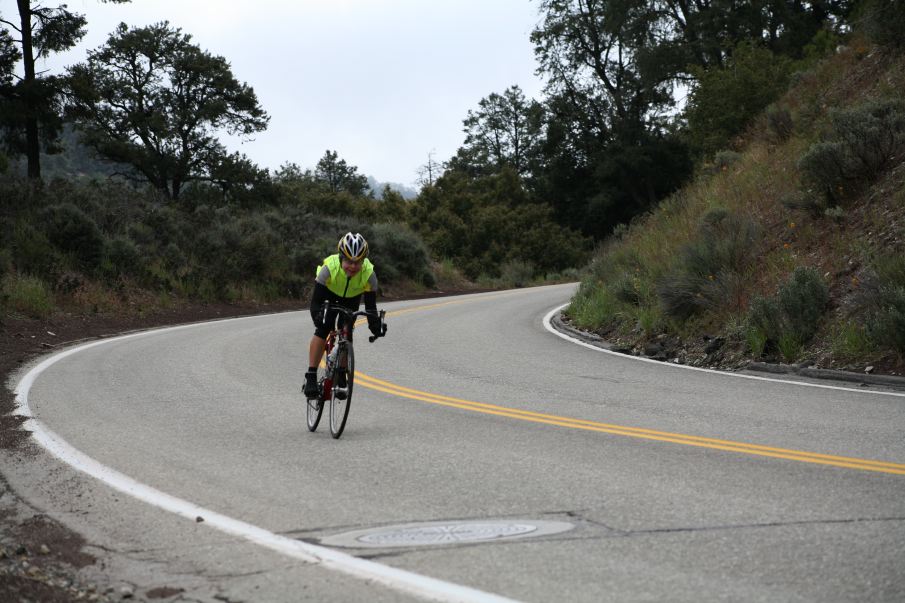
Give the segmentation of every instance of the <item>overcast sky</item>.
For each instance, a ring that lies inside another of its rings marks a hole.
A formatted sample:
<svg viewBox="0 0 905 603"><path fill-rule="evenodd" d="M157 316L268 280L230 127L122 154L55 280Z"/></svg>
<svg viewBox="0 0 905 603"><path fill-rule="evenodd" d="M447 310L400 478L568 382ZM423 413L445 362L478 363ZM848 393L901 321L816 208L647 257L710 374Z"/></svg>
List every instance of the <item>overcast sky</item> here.
<svg viewBox="0 0 905 603"><path fill-rule="evenodd" d="M536 3L528 0L264 0L236 2L220 0L135 0L130 4L103 4L95 0L65 0L70 10L87 15L89 32L74 51L50 58L43 67L55 71L84 59L86 50L100 46L117 24L144 25L165 20L189 33L201 48L227 58L237 79L251 85L271 119L268 130L242 145L228 143L262 166L274 169L288 161L310 169L327 149L336 150L341 158L381 181L411 185L432 150L436 161L446 161L463 142L462 121L482 98L518 83L528 97L540 98L542 83L534 74L536 65L529 36L539 18ZM8 20L18 20L15 0L0 0L0 11ZM56 6L53 0L42 4Z"/></svg>

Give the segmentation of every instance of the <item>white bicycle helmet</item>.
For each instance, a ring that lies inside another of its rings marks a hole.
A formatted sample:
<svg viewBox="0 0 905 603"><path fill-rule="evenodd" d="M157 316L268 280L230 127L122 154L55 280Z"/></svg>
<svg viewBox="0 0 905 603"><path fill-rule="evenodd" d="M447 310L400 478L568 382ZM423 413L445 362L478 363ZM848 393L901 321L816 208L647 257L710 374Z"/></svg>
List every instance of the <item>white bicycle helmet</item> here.
<svg viewBox="0 0 905 603"><path fill-rule="evenodd" d="M361 234L357 233L347 232L340 240L338 244L338 250L341 255L347 259L355 262L363 260L367 256L369 251L367 242Z"/></svg>

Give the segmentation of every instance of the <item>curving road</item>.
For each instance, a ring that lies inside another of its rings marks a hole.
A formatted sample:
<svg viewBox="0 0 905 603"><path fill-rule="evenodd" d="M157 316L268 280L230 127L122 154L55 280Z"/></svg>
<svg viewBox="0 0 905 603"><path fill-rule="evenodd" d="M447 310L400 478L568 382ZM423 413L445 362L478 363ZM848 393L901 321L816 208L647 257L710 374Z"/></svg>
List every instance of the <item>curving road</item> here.
<svg viewBox="0 0 905 603"><path fill-rule="evenodd" d="M97 462L154 489L286 539L328 547L386 567L472 589L461 594L426 591L439 598L482 599L494 595L525 601L586 600L902 601L905 594L905 397L733 377L599 353L559 338L544 328L543 317L570 298L571 285L384 305L390 312L388 337L370 346L361 335L355 352L359 375L349 422L341 440L332 440L324 423L316 434L307 433L298 393L311 326L306 312L209 323L106 342L63 358L38 375L28 394L28 405L41 424ZM433 546L342 547L336 536L348 531L434 521L450 530L470 519L505 525L556 522L572 529L555 533ZM341 580L311 583L303 599L358 599L374 579L346 566ZM414 590L388 579L378 591L386 600L407 599ZM311 571L311 560L287 561L285 571ZM262 591L258 600L287 598L285 593Z"/></svg>

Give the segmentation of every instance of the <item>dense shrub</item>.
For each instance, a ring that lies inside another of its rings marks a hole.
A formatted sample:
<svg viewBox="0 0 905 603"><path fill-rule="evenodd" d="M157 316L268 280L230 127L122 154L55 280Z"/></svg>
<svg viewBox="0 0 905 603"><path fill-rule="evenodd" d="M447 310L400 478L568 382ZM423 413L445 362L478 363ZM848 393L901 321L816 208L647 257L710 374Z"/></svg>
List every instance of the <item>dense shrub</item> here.
<svg viewBox="0 0 905 603"><path fill-rule="evenodd" d="M757 296L750 305L747 318L749 330L749 342L755 355L759 355L766 348L771 348L781 352L787 360L794 360L802 346L810 340L816 332L829 300L828 286L814 268L797 267L789 280L783 284L776 296L769 298ZM753 342L759 342L760 349L756 349Z"/></svg>
<svg viewBox="0 0 905 603"><path fill-rule="evenodd" d="M0 282L0 299L4 308L16 313L35 318L44 318L53 312L54 306L50 290L42 280L31 276L19 276L15 274L6 274Z"/></svg>
<svg viewBox="0 0 905 603"><path fill-rule="evenodd" d="M721 150L714 155L713 164L715 171L725 171L738 162L742 157L740 153L729 150Z"/></svg>
<svg viewBox="0 0 905 603"><path fill-rule="evenodd" d="M499 278L503 263L515 260L530 263L540 275L581 265L586 258L589 241L574 231L560 226L553 218L552 207L545 203L531 202L523 184L511 170L506 169L498 174L476 179L457 171L449 171L432 187L427 187L410 207L409 218L411 226L419 232L435 256L451 259L470 279L483 275L490 278Z"/></svg>
<svg viewBox="0 0 905 603"><path fill-rule="evenodd" d="M742 132L749 122L785 90L788 79L788 60L772 55L769 50L745 42L736 47L726 68L695 69L695 81L685 113L688 121L688 137L692 146L699 155L708 156L727 146L731 139Z"/></svg>
<svg viewBox="0 0 905 603"><path fill-rule="evenodd" d="M860 301L866 312L866 326L869 337L878 344L896 350L900 355L905 355L905 256L887 256L874 261L871 275L865 280Z"/></svg>
<svg viewBox="0 0 905 603"><path fill-rule="evenodd" d="M818 272L814 268L798 267L794 271L791 279L780 288L778 296L779 307L784 319L783 323L789 334L802 344L810 340L816 332L819 321L823 315L829 300L828 286Z"/></svg>
<svg viewBox="0 0 905 603"><path fill-rule="evenodd" d="M765 118L768 130L773 140L778 143L784 142L790 138L794 129L794 124L791 113L787 108L779 106L771 105L765 112Z"/></svg>
<svg viewBox="0 0 905 603"><path fill-rule="evenodd" d="M40 212L38 218L48 239L54 246L62 251L72 254L83 268L92 269L98 267L103 256L105 241L97 224L80 209L73 204L65 203L47 207Z"/></svg>
<svg viewBox="0 0 905 603"><path fill-rule="evenodd" d="M853 193L902 160L905 152L905 102L897 99L880 102L871 102L852 109L835 111L831 115L831 129L823 140L811 146L798 162L805 183L824 196L830 205L840 205Z"/></svg>
<svg viewBox="0 0 905 603"><path fill-rule="evenodd" d="M106 249L106 256L112 272L114 276L124 275L139 276L143 273L143 268L144 262L140 251L137 245L125 236L118 236L108 241Z"/></svg>
<svg viewBox="0 0 905 603"><path fill-rule="evenodd" d="M432 286L434 282L434 276L430 269L429 254L422 239L404 224L381 223L369 228L362 228L362 233L370 243L371 259L377 268L379 279L387 283L399 282L400 280L409 279L417 283Z"/></svg>
<svg viewBox="0 0 905 603"><path fill-rule="evenodd" d="M658 280L656 290L664 311L669 316L682 320L706 310L719 311L726 309L735 309L741 304L745 283L743 278L758 253L759 226L748 217L722 209L714 209L704 215L697 236L680 250L675 265Z"/></svg>
<svg viewBox="0 0 905 603"><path fill-rule="evenodd" d="M578 327L595 330L604 325L611 324L619 315L619 303L608 289L599 283L589 279L582 282L565 313L573 322Z"/></svg>
<svg viewBox="0 0 905 603"><path fill-rule="evenodd" d="M193 248L197 259L205 268L205 273L220 290L225 290L225 286L245 281L260 282L279 277L288 270L288 259L274 233L263 219L250 217L221 223L203 233Z"/></svg>
<svg viewBox="0 0 905 603"><path fill-rule="evenodd" d="M3 244L11 250L13 257L13 263L20 273L26 273L46 277L50 277L59 270L62 259L59 253L50 242L44 233L21 219L13 224L8 228L3 228L9 239Z"/></svg>
<svg viewBox="0 0 905 603"><path fill-rule="evenodd" d="M500 269L500 279L506 286L519 288L530 284L534 276L534 267L528 262L522 260L514 259L503 263Z"/></svg>

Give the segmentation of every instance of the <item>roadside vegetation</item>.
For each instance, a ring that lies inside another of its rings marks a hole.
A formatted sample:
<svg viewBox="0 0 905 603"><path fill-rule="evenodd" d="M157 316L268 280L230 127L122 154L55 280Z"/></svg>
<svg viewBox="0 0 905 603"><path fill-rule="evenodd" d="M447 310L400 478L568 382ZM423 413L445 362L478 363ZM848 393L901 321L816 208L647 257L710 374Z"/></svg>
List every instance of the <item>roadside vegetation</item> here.
<svg viewBox="0 0 905 603"><path fill-rule="evenodd" d="M583 280L567 316L578 326L598 332L626 349L702 365L730 365L753 359L899 367L905 354L905 219L905 120L902 0L860 0L826 3L773 2L731 12L721 4L650 0L624 2L537 0L538 22L530 37L545 86L541 99L527 98L517 85L490 93L462 118L463 144L451 158L437 162L430 153L417 171L421 191L412 199L389 187L374 191L360 170L329 149L312 169L287 161L277 170L263 168L219 142L224 132L247 137L266 129L270 118L250 85L239 80L226 59L200 47L177 24L121 25L82 62L57 75L34 70L38 58L73 47L91 24L66 8L19 2L20 15L0 15L0 303L4 315L43 318L57 314L142 313L178 304L291 302L306 299L315 267L346 230L360 230L370 242L385 293L392 295Z"/></svg>
<svg viewBox="0 0 905 603"><path fill-rule="evenodd" d="M567 313L573 324L599 333L625 350L701 366L737 366L752 359L900 372L905 368L905 107L900 95L905 86L905 61L900 44L903 37L902 4L877 2L860 14L860 26L820 52L815 45L800 61L750 61L747 50L740 56L741 70L711 72L691 91L688 119L729 126L711 129L699 142L702 152L694 180L664 200L656 208L621 227L598 250ZM760 81L788 82L790 86L760 99L758 112L745 121L726 118L736 99L763 90ZM710 98L706 85L722 92L718 101Z"/></svg>

